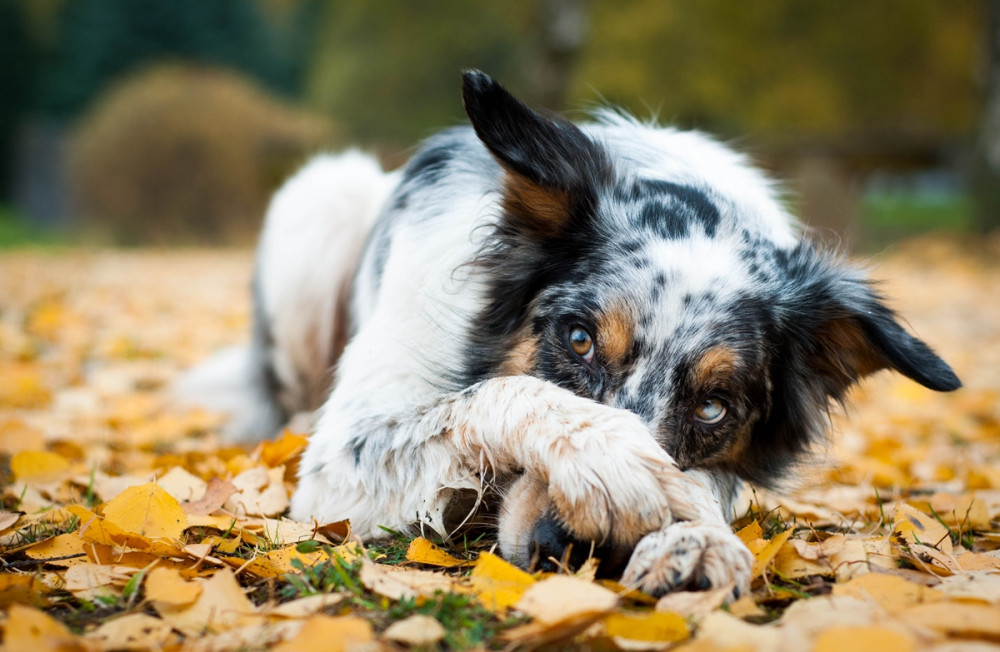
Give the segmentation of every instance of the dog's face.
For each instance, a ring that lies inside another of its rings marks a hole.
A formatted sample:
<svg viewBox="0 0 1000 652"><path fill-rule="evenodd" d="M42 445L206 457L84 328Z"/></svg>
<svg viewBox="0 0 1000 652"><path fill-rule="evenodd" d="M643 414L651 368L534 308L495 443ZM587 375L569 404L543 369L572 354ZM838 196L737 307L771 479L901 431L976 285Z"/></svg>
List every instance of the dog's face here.
<svg viewBox="0 0 1000 652"><path fill-rule="evenodd" d="M824 429L828 405L860 377L890 367L935 390L958 388L956 375L926 345L903 330L860 273L794 237L766 181L737 156L705 138L674 137L671 147L688 142L696 151L665 150L655 131L622 120L590 135L566 121L531 111L485 75L468 73L464 89L465 107L480 139L500 163L504 176L503 210L492 246L481 256L494 282L490 305L481 313L470 357L479 361L478 374L532 374L601 402L637 413L682 468L719 469L765 485L773 483ZM646 131L650 141L635 138Z"/></svg>

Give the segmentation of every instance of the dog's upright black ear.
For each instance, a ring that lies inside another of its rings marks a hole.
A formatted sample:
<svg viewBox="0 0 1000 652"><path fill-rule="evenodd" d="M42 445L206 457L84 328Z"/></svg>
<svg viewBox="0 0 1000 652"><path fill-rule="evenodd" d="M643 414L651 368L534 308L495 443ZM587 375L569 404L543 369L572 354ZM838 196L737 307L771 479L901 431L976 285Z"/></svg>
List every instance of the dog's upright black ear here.
<svg viewBox="0 0 1000 652"><path fill-rule="evenodd" d="M801 245L789 258L788 274L793 284L791 293L782 304L786 324L795 348L807 366L822 379L828 396L839 399L850 385L859 379L882 369L892 369L935 391L953 391L962 385L953 370L922 341L906 331L867 279L858 271L848 266L834 262L808 245Z"/></svg>
<svg viewBox="0 0 1000 652"><path fill-rule="evenodd" d="M555 237L564 232L576 216L592 212L596 205L598 188L610 179L610 165L603 149L569 121L558 116L540 113L529 108L488 75L478 71L466 71L463 76L463 98L465 109L478 137L503 167L506 174L504 204L507 217L516 229L544 237Z"/></svg>

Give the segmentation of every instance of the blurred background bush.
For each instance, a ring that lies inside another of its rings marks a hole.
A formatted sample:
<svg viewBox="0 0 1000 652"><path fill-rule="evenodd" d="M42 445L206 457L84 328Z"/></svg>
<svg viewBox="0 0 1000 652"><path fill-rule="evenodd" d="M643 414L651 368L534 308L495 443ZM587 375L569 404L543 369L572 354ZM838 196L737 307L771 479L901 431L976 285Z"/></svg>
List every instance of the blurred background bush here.
<svg viewBox="0 0 1000 652"><path fill-rule="evenodd" d="M270 192L313 151L357 144L379 154L388 167L400 164L421 137L462 120L458 71L472 66L488 71L533 103L583 117L587 106L609 102L677 125L710 131L750 153L790 187L789 203L822 237L869 250L923 231L990 232L1000 224L1000 0L880 0L876 2L773 0L748 4L725 0L542 0L512 3L467 0L0 0L0 245L51 240L128 244L245 244L254 238Z"/></svg>

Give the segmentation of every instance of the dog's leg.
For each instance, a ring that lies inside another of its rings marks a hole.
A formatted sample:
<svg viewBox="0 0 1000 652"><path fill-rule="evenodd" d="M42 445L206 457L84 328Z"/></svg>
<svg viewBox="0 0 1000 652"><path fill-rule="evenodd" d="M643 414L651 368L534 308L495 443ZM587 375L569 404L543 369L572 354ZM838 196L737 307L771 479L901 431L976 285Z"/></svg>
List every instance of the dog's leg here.
<svg viewBox="0 0 1000 652"><path fill-rule="evenodd" d="M643 537L634 550L622 578L624 584L638 587L651 594L658 595L682 588L703 589L733 586L733 598L748 593L754 556L732 531L728 517L739 483L736 478L728 474L690 471L686 474L695 484L695 489L702 497L696 502L699 513L696 519L670 524Z"/></svg>
<svg viewBox="0 0 1000 652"><path fill-rule="evenodd" d="M302 461L300 484L291 504L294 518L328 520L350 518L355 532L364 539L382 535L381 526L400 530L419 522L440 529L439 517L450 488L477 486L494 475L523 471L542 480L562 523L578 538L632 547L642 536L661 529L675 519L694 520L700 515L699 486L681 472L635 414L599 404L536 378L522 376L491 379L445 397L428 407L375 416L365 410L363 397L340 403L336 391L327 405Z"/></svg>

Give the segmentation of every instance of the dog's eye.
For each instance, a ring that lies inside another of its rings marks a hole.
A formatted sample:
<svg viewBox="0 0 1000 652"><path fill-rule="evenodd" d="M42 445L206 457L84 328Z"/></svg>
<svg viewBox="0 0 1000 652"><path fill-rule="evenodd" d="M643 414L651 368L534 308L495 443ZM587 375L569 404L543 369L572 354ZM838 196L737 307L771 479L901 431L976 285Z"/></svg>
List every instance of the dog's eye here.
<svg viewBox="0 0 1000 652"><path fill-rule="evenodd" d="M569 345L573 352L580 356L583 361L588 363L593 360L595 352L593 338L587 330L580 326L573 326L568 334Z"/></svg>
<svg viewBox="0 0 1000 652"><path fill-rule="evenodd" d="M727 413L727 409L725 404L720 399L712 397L704 400L694 411L694 418L699 422L706 425L714 425L720 423L725 417Z"/></svg>

